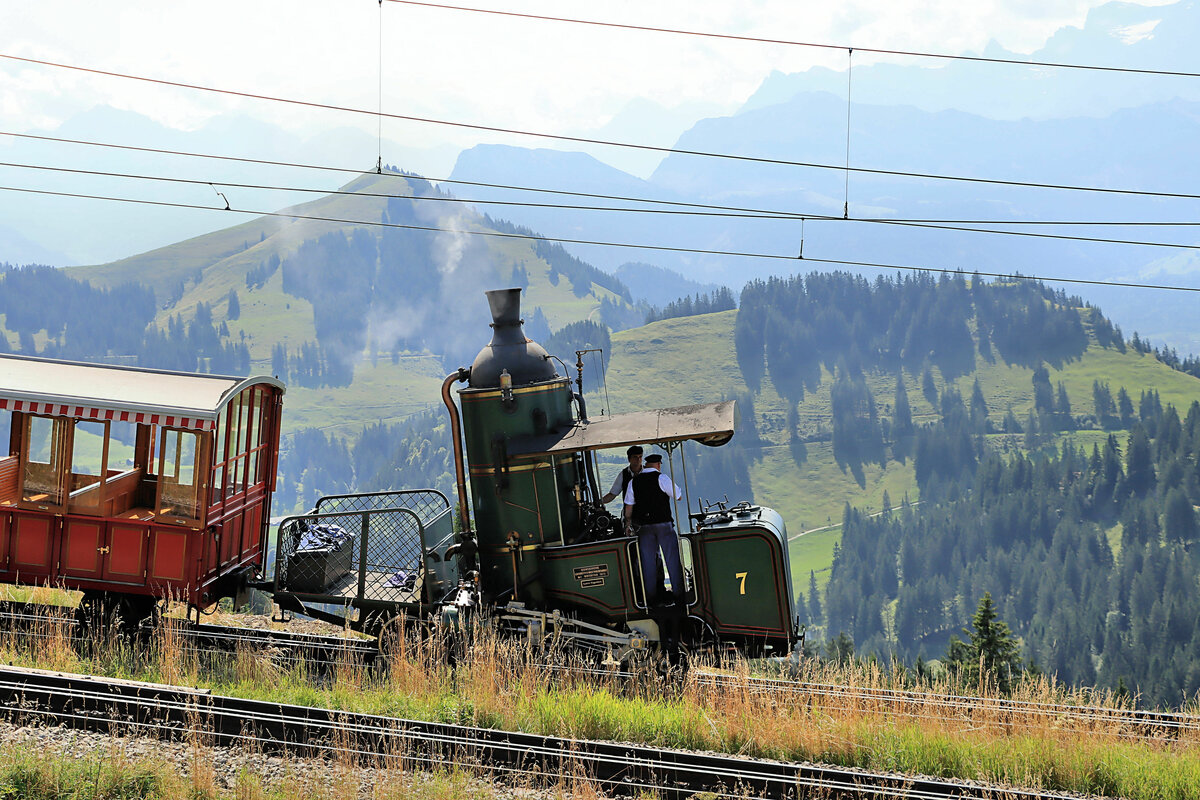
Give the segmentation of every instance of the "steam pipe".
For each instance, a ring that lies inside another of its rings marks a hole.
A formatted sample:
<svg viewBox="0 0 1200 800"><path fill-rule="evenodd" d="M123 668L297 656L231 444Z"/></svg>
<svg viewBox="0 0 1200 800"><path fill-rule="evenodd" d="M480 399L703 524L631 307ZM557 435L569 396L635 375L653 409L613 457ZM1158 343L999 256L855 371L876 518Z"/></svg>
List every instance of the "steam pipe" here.
<svg viewBox="0 0 1200 800"><path fill-rule="evenodd" d="M586 405L584 397L581 392L571 392L572 399L576 402L578 410L580 422L587 423L589 422L586 409Z"/></svg>
<svg viewBox="0 0 1200 800"><path fill-rule="evenodd" d="M584 474L593 501L598 500L601 496L592 466L591 462L585 456L584 460L585 464ZM582 373L580 373L580 392L571 391L571 398L576 402L580 421L585 424L589 422L586 409L586 403L582 391Z"/></svg>
<svg viewBox="0 0 1200 800"><path fill-rule="evenodd" d="M449 413L453 445L457 492L459 503L459 511L464 539L472 536L466 485L460 414L450 394L452 385L457 382L467 382L470 376L470 368L460 368L455 372L450 374L443 382L441 392L443 401Z"/></svg>

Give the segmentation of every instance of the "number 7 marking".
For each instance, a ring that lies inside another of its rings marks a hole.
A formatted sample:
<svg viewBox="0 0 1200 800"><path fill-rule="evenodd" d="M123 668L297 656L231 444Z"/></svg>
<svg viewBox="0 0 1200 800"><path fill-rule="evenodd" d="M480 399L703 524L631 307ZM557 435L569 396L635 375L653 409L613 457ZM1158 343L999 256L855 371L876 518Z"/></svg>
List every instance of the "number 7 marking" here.
<svg viewBox="0 0 1200 800"><path fill-rule="evenodd" d="M745 583L748 572L741 572L735 574L735 578L740 579L740 595L746 595L745 587Z"/></svg>

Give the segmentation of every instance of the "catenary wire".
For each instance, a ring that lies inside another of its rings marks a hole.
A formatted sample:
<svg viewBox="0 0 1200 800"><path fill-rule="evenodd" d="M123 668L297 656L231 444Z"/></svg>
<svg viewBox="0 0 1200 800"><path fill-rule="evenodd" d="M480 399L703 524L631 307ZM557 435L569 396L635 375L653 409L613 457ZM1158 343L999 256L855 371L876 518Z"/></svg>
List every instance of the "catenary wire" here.
<svg viewBox="0 0 1200 800"><path fill-rule="evenodd" d="M1200 199L1196 194L1024 181L829 164L750 155L696 150L534 131L386 112L214 87L204 85L136 75L1 53L0 58L9 60L149 83L250 99L283 103L297 106L486 132L529 137L565 142L624 148L642 151L720 159L740 162L815 169L918 179L941 180L976 184L1166 198Z"/></svg>
<svg viewBox="0 0 1200 800"><path fill-rule="evenodd" d="M394 171L376 173L384 177L404 179L413 178L436 184L448 184L556 195L732 212L728 216L743 215L768 219L823 219L838 220L842 217L779 210L618 195L553 188L533 187L449 178L437 178ZM0 130L0 135L25 139L175 156L359 175L367 174L364 169L244 157L85 140ZM897 217L858 217L851 221L909 223L983 225L1158 227L1200 227L1200 221L1062 220L909 218ZM1176 195L1183 199L1200 199L1200 195ZM568 209L575 207L555 204L545 205ZM485 204L494 201L471 201ZM506 205L523 205L515 202Z"/></svg>
<svg viewBox="0 0 1200 800"><path fill-rule="evenodd" d="M1200 292L1200 287L1149 284L1145 283L990 272L973 269L922 267L853 260L810 257L800 258L781 254L614 242L483 230L461 229L414 225L370 220L358 220L280 212L260 211L230 207L222 208L193 204L4 186L0 186L0 190L37 195L99 200L154 206L192 209L259 216L371 227L391 228L530 241L545 241L554 243L731 257L848 266L876 269L952 275L974 275L1005 280L1034 280L1043 282L1110 287L1190 292Z"/></svg>
<svg viewBox="0 0 1200 800"><path fill-rule="evenodd" d="M485 200L444 196L402 195L393 193L319 189L310 187L285 186L197 179L52 166L0 161L0 167L6 167L54 172L204 186L290 192L327 195L410 200L416 202L442 202L472 205L495 205L574 210L751 219L800 221L807 220L866 223L939 230L1083 242L1183 249L1199 249L1200 244L1122 239L1007 230L997 230L940 223L887 219L841 217L800 212L771 214L705 211L576 205L497 200Z"/></svg>
<svg viewBox="0 0 1200 800"><path fill-rule="evenodd" d="M849 50L851 46L843 45L727 34L663 27L580 19L426 2L419 0L387 0L392 3L455 11L619 29L690 36L735 41L831 50ZM1172 77L1200 78L1200 73L1183 71L1046 61L941 53L922 51L852 46L855 50L867 53L916 57L944 60L1092 71Z"/></svg>

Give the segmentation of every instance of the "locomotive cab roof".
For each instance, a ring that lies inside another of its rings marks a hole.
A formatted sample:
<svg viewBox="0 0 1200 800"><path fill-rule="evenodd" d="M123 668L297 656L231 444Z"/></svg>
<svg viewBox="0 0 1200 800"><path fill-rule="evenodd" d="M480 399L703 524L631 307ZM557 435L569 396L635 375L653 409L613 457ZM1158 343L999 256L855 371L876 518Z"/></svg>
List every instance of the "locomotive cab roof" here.
<svg viewBox="0 0 1200 800"><path fill-rule="evenodd" d="M283 383L268 377L245 378L166 371L8 355L0 355L0 409L43 414L98 419L134 419L131 415L156 416L155 422L177 427L205 430L213 429L225 404L250 385L269 384L283 391Z"/></svg>
<svg viewBox="0 0 1200 800"><path fill-rule="evenodd" d="M541 435L513 437L508 446L508 454L519 459L560 453L618 448L634 444L662 444L690 440L713 446L723 445L732 438L736 425L736 403L732 399L720 402L641 411L608 416L588 421L577 421L568 428Z"/></svg>

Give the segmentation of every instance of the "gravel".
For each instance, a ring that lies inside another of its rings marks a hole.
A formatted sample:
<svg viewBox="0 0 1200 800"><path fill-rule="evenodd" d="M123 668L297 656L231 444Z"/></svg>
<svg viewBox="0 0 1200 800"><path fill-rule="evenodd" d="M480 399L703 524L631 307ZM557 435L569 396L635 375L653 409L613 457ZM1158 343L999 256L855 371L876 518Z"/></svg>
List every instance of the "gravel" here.
<svg viewBox="0 0 1200 800"><path fill-rule="evenodd" d="M348 798L405 797L467 797L488 799L557 800L574 795L570 792L509 786L461 771L452 779L422 771L363 767L331 760L278 757L238 748L208 746L198 742L173 742L83 731L63 727L19 726L0 721L0 754L27 750L38 755L61 757L76 761L139 765L173 774L196 787L215 790L223 796L245 797L247 788L256 784L267 791L285 791L288 798L327 797ZM584 790L582 797L599 798L594 792Z"/></svg>

